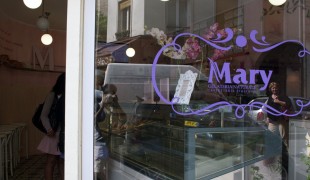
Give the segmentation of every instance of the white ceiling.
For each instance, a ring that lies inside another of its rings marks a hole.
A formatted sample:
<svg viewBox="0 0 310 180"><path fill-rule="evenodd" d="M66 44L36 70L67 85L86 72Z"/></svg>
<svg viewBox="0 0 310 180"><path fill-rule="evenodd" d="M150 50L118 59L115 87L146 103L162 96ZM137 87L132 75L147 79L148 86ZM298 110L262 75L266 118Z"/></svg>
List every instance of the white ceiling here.
<svg viewBox="0 0 310 180"><path fill-rule="evenodd" d="M23 0L4 0L0 1L0 11L7 15L8 16L18 21L35 26L36 26L36 22L38 18L42 13L42 4L39 8L35 9L30 9L25 6L23 2ZM59 30L66 30L67 8L67 0L44 0L44 11L46 12L50 12L49 21L50 25L50 29Z"/></svg>

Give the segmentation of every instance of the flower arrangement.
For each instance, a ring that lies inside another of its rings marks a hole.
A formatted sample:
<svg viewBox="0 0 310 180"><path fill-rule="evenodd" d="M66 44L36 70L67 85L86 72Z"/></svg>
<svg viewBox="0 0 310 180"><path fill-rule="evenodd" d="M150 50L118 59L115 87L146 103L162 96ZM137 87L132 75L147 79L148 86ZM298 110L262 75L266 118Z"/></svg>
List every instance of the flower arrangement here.
<svg viewBox="0 0 310 180"><path fill-rule="evenodd" d="M227 37L227 33L226 33L225 29L219 29L219 25L217 22L209 27L209 29L206 29L202 35L203 38L207 40L215 40L222 39ZM222 50L218 49L214 49L213 52L213 54L210 59L212 59L214 61L220 58L224 57L227 52L227 51ZM238 31L235 29L233 29L233 32L235 33Z"/></svg>
<svg viewBox="0 0 310 180"><path fill-rule="evenodd" d="M307 179L308 180L310 180L310 137L308 133L307 133L305 137L306 143L306 150L305 155L304 153L301 157L302 162L307 166L307 170L306 170L308 174Z"/></svg>
<svg viewBox="0 0 310 180"><path fill-rule="evenodd" d="M187 39L186 40L186 41L183 47L182 48L182 49L185 53L186 57L187 57L192 60L195 60L198 56L201 51L201 46L200 46L198 41L195 37L191 37Z"/></svg>
<svg viewBox="0 0 310 180"><path fill-rule="evenodd" d="M196 37L191 36L186 39L184 44L181 48L180 50L175 50L173 46L169 46L165 49L163 51L163 55L167 56L174 59L185 59L196 60L199 55L202 51L202 47ZM227 32L223 29L219 29L219 24L215 23L205 30L203 34L202 33L202 38L209 41L215 40L219 40L223 39L227 37ZM162 46L172 43L173 39L170 37L168 38L166 34L161 30L157 28L150 28L152 29L146 31L146 34L148 34L152 36L156 39L157 39L157 43ZM215 60L225 56L224 55L228 52L226 51L214 48L210 59ZM236 29L233 29L234 33L236 32Z"/></svg>
<svg viewBox="0 0 310 180"><path fill-rule="evenodd" d="M157 28L152 28L151 30L147 30L146 33L147 34L151 35L152 36L157 39L157 43L162 46L164 46L166 44L170 43L172 40L172 38L167 39L167 37L165 33Z"/></svg>
<svg viewBox="0 0 310 180"><path fill-rule="evenodd" d="M307 166L306 172L308 173L307 178L307 180L310 180L310 157L305 155L302 155L301 158L302 162Z"/></svg>
<svg viewBox="0 0 310 180"><path fill-rule="evenodd" d="M195 60L198 56L201 51L201 47L199 44L198 40L194 37L191 37L187 38L184 44L180 50L178 51L173 48L175 47L170 46L166 48L163 52L164 55L174 59L188 59ZM147 30L146 33L152 36L157 39L157 43L162 46L172 43L172 39L171 37L167 38L167 35L162 31L157 28L152 28L151 30Z"/></svg>

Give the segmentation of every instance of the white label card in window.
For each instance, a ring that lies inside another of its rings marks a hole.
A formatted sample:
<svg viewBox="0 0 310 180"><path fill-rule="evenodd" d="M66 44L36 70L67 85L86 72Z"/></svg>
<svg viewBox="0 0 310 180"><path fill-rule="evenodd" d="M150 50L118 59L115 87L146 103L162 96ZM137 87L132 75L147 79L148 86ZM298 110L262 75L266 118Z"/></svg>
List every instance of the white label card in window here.
<svg viewBox="0 0 310 180"><path fill-rule="evenodd" d="M182 74L181 74L177 84L176 91L174 97L178 99L176 103L179 104L187 104L188 106L190 99L191 95L194 89L195 82L197 77L197 73L193 73L193 72L189 70Z"/></svg>

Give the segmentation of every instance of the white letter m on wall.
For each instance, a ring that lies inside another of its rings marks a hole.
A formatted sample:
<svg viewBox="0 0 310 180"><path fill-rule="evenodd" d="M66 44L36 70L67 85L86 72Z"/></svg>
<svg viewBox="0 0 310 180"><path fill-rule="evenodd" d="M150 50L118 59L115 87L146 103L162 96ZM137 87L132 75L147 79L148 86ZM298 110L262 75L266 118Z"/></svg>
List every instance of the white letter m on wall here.
<svg viewBox="0 0 310 180"><path fill-rule="evenodd" d="M32 51L32 55L33 69L36 69L36 58L40 66L41 70L44 70L45 64L48 58L49 65L48 63L49 69L51 71L55 70L54 69L54 62L53 53L53 49L49 47L46 51L45 54L44 59L41 52L42 51L38 51L40 50L34 46L33 45Z"/></svg>

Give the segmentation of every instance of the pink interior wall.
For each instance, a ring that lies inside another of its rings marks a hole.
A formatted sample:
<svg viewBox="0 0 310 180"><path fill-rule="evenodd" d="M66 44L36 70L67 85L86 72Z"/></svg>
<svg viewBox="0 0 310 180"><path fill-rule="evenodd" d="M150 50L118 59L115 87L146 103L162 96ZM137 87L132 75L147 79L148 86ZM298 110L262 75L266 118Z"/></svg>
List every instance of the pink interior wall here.
<svg viewBox="0 0 310 180"><path fill-rule="evenodd" d="M29 153L34 154L41 153L35 149L42 137L42 133L35 129L31 122L31 118L37 105L43 101L47 94L51 89L55 82L59 72L43 72L10 68L0 63L0 124L7 124L13 122L26 122L28 126L29 140ZM43 52L47 47L40 42L40 38L43 32L40 31L37 27L19 22L9 18L0 12L0 54L7 54L10 59L19 61L25 64L31 65L32 61L32 47L34 46ZM65 67L66 47L66 31L57 31L49 30L55 40L50 46L53 50L54 62L55 66ZM25 142L23 137L22 140L22 156L25 155Z"/></svg>
<svg viewBox="0 0 310 180"><path fill-rule="evenodd" d="M65 65L66 47L66 32L64 31L49 30L49 32L53 37L53 43L47 47L41 43L41 36L45 33L35 26L35 19L34 21L34 25L28 25L15 20L8 17L0 12L0 54L5 54L9 55L10 59L16 60L23 63L28 64L32 64L32 48L35 47L39 49L42 53L48 47L53 49L54 53L54 59L55 65Z"/></svg>

